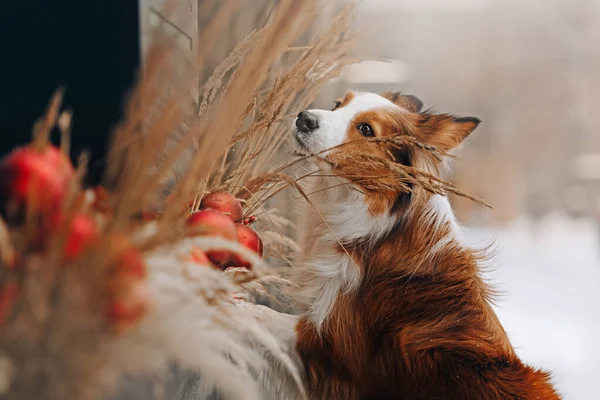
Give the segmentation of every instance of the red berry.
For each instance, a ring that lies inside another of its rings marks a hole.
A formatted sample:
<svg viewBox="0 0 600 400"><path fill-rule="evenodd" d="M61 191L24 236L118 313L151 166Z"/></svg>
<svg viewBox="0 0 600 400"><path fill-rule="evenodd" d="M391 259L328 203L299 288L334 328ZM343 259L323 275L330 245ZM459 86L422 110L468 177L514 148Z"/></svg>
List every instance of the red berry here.
<svg viewBox="0 0 600 400"><path fill-rule="evenodd" d="M247 225L254 223L256 221L256 217L255 216L251 216L242 220L241 221L242 224Z"/></svg>
<svg viewBox="0 0 600 400"><path fill-rule="evenodd" d="M216 191L218 192L213 192L205 196L200 203L200 210L212 209L228 215L234 222L241 220L243 216L243 211L240 202L230 193L223 191Z"/></svg>
<svg viewBox="0 0 600 400"><path fill-rule="evenodd" d="M248 226L243 224L236 224L236 229L238 241L239 243L250 250L254 251L261 258L263 254L263 243L259 235L255 230ZM246 260L236 255L233 260L234 266L238 266L242 267L251 268L251 264Z"/></svg>
<svg viewBox="0 0 600 400"><path fill-rule="evenodd" d="M59 210L67 193L70 181L74 175L73 167L69 161L58 148L48 145L41 150L30 146L16 149L2 160L0 164L0 193L3 201L2 210L9 218L19 217L25 210L26 205L36 212L47 212Z"/></svg>
<svg viewBox="0 0 600 400"><path fill-rule="evenodd" d="M98 234L95 221L89 216L85 215L76 215L71 221L70 231L67 238L64 251L67 261L71 261L75 259L91 244L97 240Z"/></svg>

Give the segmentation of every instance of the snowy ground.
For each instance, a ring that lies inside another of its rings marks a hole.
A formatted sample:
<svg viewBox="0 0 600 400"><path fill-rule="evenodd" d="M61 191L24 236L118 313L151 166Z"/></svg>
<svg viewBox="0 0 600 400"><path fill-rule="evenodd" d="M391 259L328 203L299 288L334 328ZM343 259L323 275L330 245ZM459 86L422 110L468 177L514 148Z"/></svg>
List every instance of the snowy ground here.
<svg viewBox="0 0 600 400"><path fill-rule="evenodd" d="M506 227L494 229L466 228L468 242L484 245L494 238L498 249L491 273L487 274L494 286L502 291L496 310L517 352L527 363L553 371L554 381L565 399L586 400L597 398L597 386L600 381L600 241L597 228L592 221L573 221L555 214L536 225L525 219Z"/></svg>

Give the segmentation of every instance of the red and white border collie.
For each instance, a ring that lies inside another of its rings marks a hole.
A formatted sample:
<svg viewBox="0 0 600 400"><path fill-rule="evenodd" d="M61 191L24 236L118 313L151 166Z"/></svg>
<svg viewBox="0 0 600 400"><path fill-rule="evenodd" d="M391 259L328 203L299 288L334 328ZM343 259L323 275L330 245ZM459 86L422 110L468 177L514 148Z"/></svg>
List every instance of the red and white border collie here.
<svg viewBox="0 0 600 400"><path fill-rule="evenodd" d="M365 178L396 180L383 163L357 165L352 160L366 154L413 167L435 175L440 175L445 163L421 147L392 148L383 141L361 139L408 135L419 142L447 153L459 145L480 124L477 118L457 118L450 115L421 112L422 104L416 97L392 93L382 94L350 92L330 110L308 110L300 113L295 122L294 140L301 151L312 154L323 175L314 178L308 191L315 207L308 205L301 219L301 254L292 276L299 289L294 294L301 312L298 317L265 316L274 332L292 345L303 370L308 398L318 399L559 399L548 374L525 365L519 360L490 304L491 293L480 274L482 254L466 247L461 239L461 232L447 198L415 186L410 190L399 190L397 185L372 185L372 179L356 180L357 167ZM278 398L291 398L282 392Z"/></svg>

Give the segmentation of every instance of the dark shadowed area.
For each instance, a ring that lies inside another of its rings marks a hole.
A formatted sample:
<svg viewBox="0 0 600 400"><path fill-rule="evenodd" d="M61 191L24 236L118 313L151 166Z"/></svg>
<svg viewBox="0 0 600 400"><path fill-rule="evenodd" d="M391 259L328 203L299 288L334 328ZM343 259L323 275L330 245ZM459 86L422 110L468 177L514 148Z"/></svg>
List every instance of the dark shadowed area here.
<svg viewBox="0 0 600 400"><path fill-rule="evenodd" d="M93 2L70 0L47 1L43 0L33 0L24 2L6 2L2 4L0 15L0 36L2 40L2 64L3 78L0 111L0 151L4 154L16 146L26 143L31 138L31 129L35 121L43 112L54 90L61 84L66 88L65 106L72 109L74 113L72 143L72 156L75 160L83 149L90 151L92 157L90 183L97 182L102 172L103 159L110 130L119 119L124 95L132 83L139 60L139 20L138 2L134 0L108 0Z"/></svg>

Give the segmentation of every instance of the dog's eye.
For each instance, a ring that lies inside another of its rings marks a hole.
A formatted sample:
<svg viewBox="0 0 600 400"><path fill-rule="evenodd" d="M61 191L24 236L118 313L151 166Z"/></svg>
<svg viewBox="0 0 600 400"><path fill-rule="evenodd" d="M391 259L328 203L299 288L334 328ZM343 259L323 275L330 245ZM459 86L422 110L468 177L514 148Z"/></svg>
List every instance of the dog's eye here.
<svg viewBox="0 0 600 400"><path fill-rule="evenodd" d="M342 103L341 101L336 101L332 110L333 111L340 107L341 107Z"/></svg>
<svg viewBox="0 0 600 400"><path fill-rule="evenodd" d="M366 137L370 137L374 136L374 132L372 128L369 124L359 124L357 128L358 128L362 135Z"/></svg>

